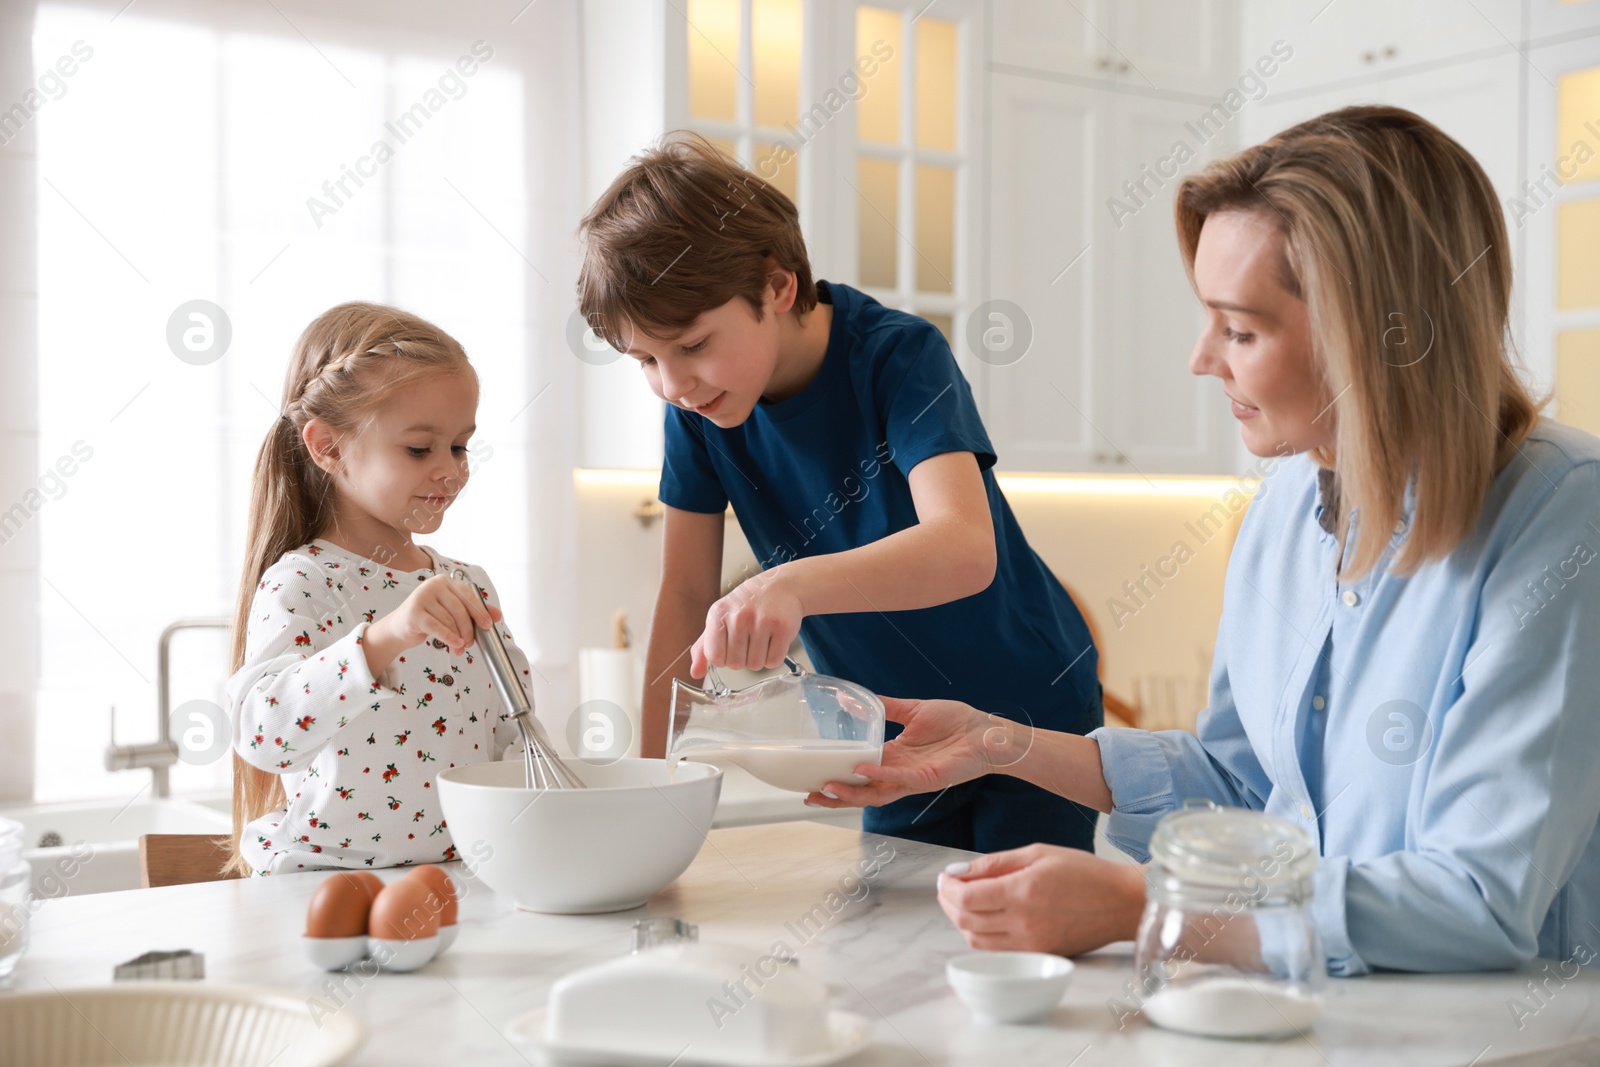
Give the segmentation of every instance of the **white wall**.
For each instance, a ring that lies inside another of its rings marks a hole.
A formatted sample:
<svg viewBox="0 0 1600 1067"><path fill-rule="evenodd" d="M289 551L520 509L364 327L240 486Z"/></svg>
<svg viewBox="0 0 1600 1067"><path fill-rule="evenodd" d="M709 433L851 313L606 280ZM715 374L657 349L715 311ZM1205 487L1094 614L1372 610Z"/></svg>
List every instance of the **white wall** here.
<svg viewBox="0 0 1600 1067"><path fill-rule="evenodd" d="M39 456L37 406L36 126L30 119L0 149L0 236L0 405L0 512L8 512L0 556L0 646L7 650L7 668L0 680L0 801L30 799L34 783L34 721L38 675L39 523L30 513L38 504ZM32 54L33 2L0 4L0 84L7 95L0 107L8 110L34 82Z"/></svg>

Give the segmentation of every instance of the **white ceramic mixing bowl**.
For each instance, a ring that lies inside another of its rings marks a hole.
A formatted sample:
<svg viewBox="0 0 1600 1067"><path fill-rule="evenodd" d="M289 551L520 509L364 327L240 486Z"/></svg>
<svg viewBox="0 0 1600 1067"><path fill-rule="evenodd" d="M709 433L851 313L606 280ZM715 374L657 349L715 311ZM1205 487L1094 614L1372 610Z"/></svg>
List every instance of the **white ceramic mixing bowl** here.
<svg viewBox="0 0 1600 1067"><path fill-rule="evenodd" d="M675 880L693 861L708 834L720 792L723 771L713 765L696 763L673 765L658 759L624 759L602 766L579 763L575 767L589 789L546 791L524 788L524 767L517 761L486 762L448 769L437 774L440 802L459 855L476 863L475 872L491 889L509 896L520 907L538 912L581 914L626 910L642 905L649 897Z"/></svg>

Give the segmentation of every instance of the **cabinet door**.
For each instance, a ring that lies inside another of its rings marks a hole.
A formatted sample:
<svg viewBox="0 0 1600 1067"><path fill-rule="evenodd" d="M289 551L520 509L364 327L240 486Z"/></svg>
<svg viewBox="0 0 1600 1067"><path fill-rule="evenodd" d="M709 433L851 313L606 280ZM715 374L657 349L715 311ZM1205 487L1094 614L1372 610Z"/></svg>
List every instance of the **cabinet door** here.
<svg viewBox="0 0 1600 1067"><path fill-rule="evenodd" d="M1528 0L1528 36L1533 39L1579 31L1600 29L1600 0Z"/></svg>
<svg viewBox="0 0 1600 1067"><path fill-rule="evenodd" d="M1513 233L1525 243L1515 290L1524 325L1523 362L1539 387L1554 390L1555 418L1600 433L1600 296L1594 283L1600 276L1600 109L1600 41L1582 38L1529 50L1530 63L1549 78L1528 74L1525 125L1526 179L1507 208Z"/></svg>
<svg viewBox="0 0 1600 1067"><path fill-rule="evenodd" d="M1237 72L1232 70L1237 25L1235 0L1086 0L1002 0L994 5L993 61L1071 76L1094 78L1150 91L1185 92L1212 95L1222 91Z"/></svg>
<svg viewBox="0 0 1600 1067"><path fill-rule="evenodd" d="M1240 76L1236 61L1237 13L1233 0L1123 0L1117 4L1114 33L1116 69L1122 83L1170 92L1186 92L1214 96L1224 92Z"/></svg>
<svg viewBox="0 0 1600 1067"><path fill-rule="evenodd" d="M1074 3L1064 3L1059 0L1001 0L993 6L992 58L993 62L1080 76L1114 77L1108 38L1113 33L1111 0L1078 0Z"/></svg>
<svg viewBox="0 0 1600 1067"><path fill-rule="evenodd" d="M1405 0L1404 5L1382 0L1243 0L1240 60L1246 65L1267 52L1274 40L1284 40L1295 52L1273 81L1273 90L1283 92L1398 73L1439 60L1498 51L1514 54L1521 32L1521 0Z"/></svg>
<svg viewBox="0 0 1600 1067"><path fill-rule="evenodd" d="M1087 88L1007 74L994 74L990 86L989 300L976 308L966 333L1031 329L1031 343L1019 360L1006 350L978 347L987 426L1003 468L1029 470L1088 470L1092 451L1105 449L1086 417L1090 406L1090 354L1095 351L1098 328L1095 292L1104 250L1093 247L1097 150L1105 135L1106 94ZM1013 303L1021 313L995 302Z"/></svg>
<svg viewBox="0 0 1600 1067"><path fill-rule="evenodd" d="M1100 304L1109 311L1104 345L1095 355L1093 419L1099 432L1094 467L1131 473L1218 473L1230 469L1232 420L1217 381L1191 375L1187 364L1202 322L1201 309L1189 283L1178 247L1172 210L1180 180L1234 147L1231 137L1201 143L1188 124L1193 106L1120 93L1111 107L1109 176L1099 208L1101 241L1097 246L1107 292Z"/></svg>

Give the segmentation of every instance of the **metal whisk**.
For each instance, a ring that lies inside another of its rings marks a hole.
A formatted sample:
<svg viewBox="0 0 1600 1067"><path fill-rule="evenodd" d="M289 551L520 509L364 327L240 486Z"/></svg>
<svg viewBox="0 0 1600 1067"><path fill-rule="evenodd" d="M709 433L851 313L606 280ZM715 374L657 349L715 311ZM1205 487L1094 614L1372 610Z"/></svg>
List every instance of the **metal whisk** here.
<svg viewBox="0 0 1600 1067"><path fill-rule="evenodd" d="M535 715L531 697L518 678L503 641L497 630L492 625L487 628L476 626L477 637L508 712L519 728L524 747L525 787L543 789L586 789L585 783L559 758ZM465 570L458 568L451 575L456 579L471 584L482 599L485 592L472 581Z"/></svg>

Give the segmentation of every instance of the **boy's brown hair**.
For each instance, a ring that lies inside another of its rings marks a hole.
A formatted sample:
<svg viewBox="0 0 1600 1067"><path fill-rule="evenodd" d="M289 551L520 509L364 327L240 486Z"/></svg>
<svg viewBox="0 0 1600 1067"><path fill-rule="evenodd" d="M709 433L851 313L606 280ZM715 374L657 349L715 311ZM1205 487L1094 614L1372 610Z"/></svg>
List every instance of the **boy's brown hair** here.
<svg viewBox="0 0 1600 1067"><path fill-rule="evenodd" d="M798 292L792 311L799 317L816 306L818 299L795 204L773 185L739 165L698 134L677 130L634 158L583 218L578 231L584 247L577 286L580 310L592 329L620 352L629 349L628 333L636 329L659 339L678 335L703 313L743 296L760 320L773 266L795 273Z"/></svg>

